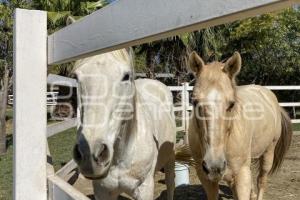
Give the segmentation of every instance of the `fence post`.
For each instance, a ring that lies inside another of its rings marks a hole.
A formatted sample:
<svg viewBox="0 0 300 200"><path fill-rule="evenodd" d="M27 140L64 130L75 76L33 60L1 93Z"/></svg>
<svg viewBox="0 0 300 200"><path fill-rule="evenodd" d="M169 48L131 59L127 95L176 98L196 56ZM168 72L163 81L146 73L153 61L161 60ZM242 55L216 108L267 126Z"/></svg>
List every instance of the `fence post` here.
<svg viewBox="0 0 300 200"><path fill-rule="evenodd" d="M188 135L189 119L189 111L188 113L189 105L189 90L188 92L189 83L187 82L185 83L184 84L184 88L183 86L184 94L184 113L183 111L185 123L184 126L185 135L184 140L185 143L188 144Z"/></svg>
<svg viewBox="0 0 300 200"><path fill-rule="evenodd" d="M185 90L184 83L182 83L181 98L181 107L182 111L181 116L182 121L181 119L182 124L181 125L183 129L184 133L185 131L185 125L186 121L185 116L185 99L186 101L185 96Z"/></svg>
<svg viewBox="0 0 300 200"><path fill-rule="evenodd" d="M14 83L14 97L13 101L14 115L13 119L14 129L14 175L13 196L14 200L47 200L46 167L46 152L47 148L46 137L46 127L47 123L46 114L46 87L47 65L47 16L46 12L20 9L16 9L14 16L14 75L13 79Z"/></svg>

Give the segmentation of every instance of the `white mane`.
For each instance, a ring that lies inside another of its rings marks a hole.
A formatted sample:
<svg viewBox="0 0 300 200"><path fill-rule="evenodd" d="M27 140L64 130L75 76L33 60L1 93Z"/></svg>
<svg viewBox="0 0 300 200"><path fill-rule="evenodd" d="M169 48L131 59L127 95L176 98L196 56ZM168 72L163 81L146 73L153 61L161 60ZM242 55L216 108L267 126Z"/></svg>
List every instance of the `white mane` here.
<svg viewBox="0 0 300 200"><path fill-rule="evenodd" d="M107 57L111 56L118 61L125 64L129 66L131 66L132 69L134 69L133 62L133 54L131 49L130 48L129 52L125 49L119 49L121 50L117 50L110 52L101 54L89 57L76 61L73 70L73 72L82 66L89 63L92 64L100 61L104 59L107 59Z"/></svg>

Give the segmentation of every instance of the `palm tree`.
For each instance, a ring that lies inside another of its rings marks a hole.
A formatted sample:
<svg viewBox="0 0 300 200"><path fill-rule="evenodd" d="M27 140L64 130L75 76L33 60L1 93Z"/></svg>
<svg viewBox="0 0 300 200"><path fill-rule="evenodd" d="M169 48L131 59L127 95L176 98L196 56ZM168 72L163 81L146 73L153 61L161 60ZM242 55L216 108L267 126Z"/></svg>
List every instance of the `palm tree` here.
<svg viewBox="0 0 300 200"><path fill-rule="evenodd" d="M162 72L162 71L179 75L183 78L186 73L186 67L188 51L187 47L179 36L167 38L162 40L140 45L135 47L135 53L139 56L145 56L145 66L144 70L146 73L148 78L155 78L155 73L158 72ZM180 82L183 80L179 81Z"/></svg>
<svg viewBox="0 0 300 200"><path fill-rule="evenodd" d="M71 18L78 19L95 11L105 6L109 3L107 0L91 0L87 1L73 0L32 0L32 7L36 9L43 10L47 10L48 22L48 32L51 33L68 25L68 20L71 16ZM64 64L52 67L51 72L55 72L57 74L64 76L70 76L70 72L71 72L73 67L73 63L67 63L69 64Z"/></svg>
<svg viewBox="0 0 300 200"><path fill-rule="evenodd" d="M32 6L36 9L44 10L48 11L48 26L49 32L54 32L54 31L63 27L66 25L66 20L69 16L73 16L76 19L80 18L93 12L105 6L109 3L107 0L92 0L88 1L72 0L33 0L32 2Z"/></svg>
<svg viewBox="0 0 300 200"><path fill-rule="evenodd" d="M221 47L224 45L225 41L223 34L223 31L226 30L226 25L220 25L222 26L217 26L203 29L189 34L188 43L189 48L193 50L198 52L198 54L202 57L204 61L209 62L209 61L218 60L221 58L222 54L220 51Z"/></svg>
<svg viewBox="0 0 300 200"><path fill-rule="evenodd" d="M180 36L171 37L166 39L145 44L138 46L135 49L137 56L145 56L145 66L144 70L149 78L155 78L155 72L162 71L175 74L177 78L177 84L189 80L187 64L188 55L192 50L198 52L206 62L213 60L219 60L222 56L220 48L226 43L223 36L223 31L226 30L226 25L221 25L223 26L218 26L204 29L190 33L187 33Z"/></svg>

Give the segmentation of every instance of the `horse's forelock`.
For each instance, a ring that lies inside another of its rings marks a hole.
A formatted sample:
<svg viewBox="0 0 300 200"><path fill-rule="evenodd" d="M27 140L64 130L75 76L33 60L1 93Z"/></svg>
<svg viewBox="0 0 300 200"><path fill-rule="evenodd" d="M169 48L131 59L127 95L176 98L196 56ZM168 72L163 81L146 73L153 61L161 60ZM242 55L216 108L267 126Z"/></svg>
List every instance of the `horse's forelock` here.
<svg viewBox="0 0 300 200"><path fill-rule="evenodd" d="M75 74L78 69L79 69L87 63L91 62L92 64L94 61L98 61L107 57L105 56L111 55L112 57L120 62L125 64L129 66L133 69L134 69L133 62L133 53L131 49L131 48L127 51L126 49L122 49L106 53L93 56L77 60L74 65L72 72L72 74Z"/></svg>

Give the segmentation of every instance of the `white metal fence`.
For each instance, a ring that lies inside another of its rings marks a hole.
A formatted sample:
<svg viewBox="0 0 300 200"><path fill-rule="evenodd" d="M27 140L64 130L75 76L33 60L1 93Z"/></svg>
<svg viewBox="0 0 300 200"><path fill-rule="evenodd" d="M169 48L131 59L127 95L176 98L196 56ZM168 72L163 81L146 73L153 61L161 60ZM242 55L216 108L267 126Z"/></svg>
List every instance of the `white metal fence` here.
<svg viewBox="0 0 300 200"><path fill-rule="evenodd" d="M47 142L47 131L51 136L74 125L72 121L63 122L57 125L47 126L46 111L47 113L46 98L47 66L74 60L105 52L148 42L166 37L180 34L184 32L197 30L202 28L224 23L284 8L292 5L296 0L255 0L251 1L231 0L224 1L220 0L201 1L197 0L184 1L180 0L154 0L150 1L132 0L118 1L86 17L71 25L56 32L49 36L47 34L47 13L43 11L16 9L14 19L14 96L13 100L14 108L14 174L13 195L14 200L44 200L48 199L55 200L89 200L85 196L63 180L63 175L69 173L74 166L73 160L56 173L52 165L47 162L47 156L51 157Z"/></svg>
<svg viewBox="0 0 300 200"><path fill-rule="evenodd" d="M58 93L59 92L47 92L46 97L47 106L53 106L57 105ZM13 95L8 95L8 103L9 105L13 105Z"/></svg>
<svg viewBox="0 0 300 200"><path fill-rule="evenodd" d="M182 86L169 86L170 90L174 92L180 93L180 101L178 102L174 102L174 111L177 112L181 112L181 114L177 115L177 119L178 119L178 115L181 119L178 121L181 121L180 125L177 125L177 131L182 131L187 132L188 128L189 111L191 111L193 107L192 106L190 99L190 93L193 89L193 86L189 86L189 84L187 83L183 83ZM276 90L287 91L285 90L296 91L300 91L300 86L265 86L265 87L274 91ZM294 117L296 116L296 109L294 108L299 107L300 109L300 102L279 102L280 106L285 107L293 107ZM294 118L293 120L292 118L292 123L300 123L300 119L298 119Z"/></svg>
<svg viewBox="0 0 300 200"><path fill-rule="evenodd" d="M190 95L193 89L193 86L190 86L187 82L182 84L182 86L167 86L173 94L174 104L174 111L176 115L177 123L177 131L182 131L187 132L188 128L189 118L189 112L193 109L190 98ZM66 78L61 76L50 74L51 77L55 77L50 80L48 79L48 85L60 85L64 86L77 87L76 80L71 78ZM274 91L300 91L300 86L264 86L267 88ZM279 105L286 108L289 107L293 108L293 116L297 117L296 116L296 109L294 108L300 107L300 102L280 102ZM300 119L293 118L291 123L300 123ZM65 124L69 124L70 120L66 120ZM56 91L55 93L56 99L58 98ZM49 91L47 94L47 96L49 92L51 94ZM49 134L52 135L54 134Z"/></svg>

